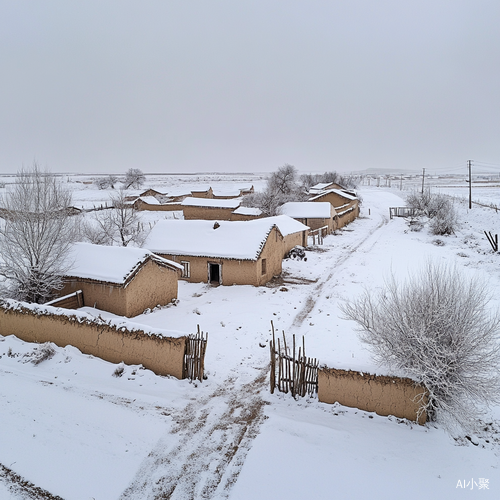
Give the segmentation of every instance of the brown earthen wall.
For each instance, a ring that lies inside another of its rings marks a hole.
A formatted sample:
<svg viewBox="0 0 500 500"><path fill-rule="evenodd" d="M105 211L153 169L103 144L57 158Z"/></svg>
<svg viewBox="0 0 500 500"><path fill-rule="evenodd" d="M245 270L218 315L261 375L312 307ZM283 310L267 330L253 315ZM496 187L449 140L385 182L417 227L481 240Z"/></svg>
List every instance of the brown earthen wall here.
<svg viewBox="0 0 500 500"><path fill-rule="evenodd" d="M67 315L39 315L28 309L14 311L0 307L0 331L2 335L14 335L23 341L41 343L52 342L61 347L71 345L79 349L82 353L93 355L113 363L141 364L159 375L171 375L181 379L184 375L183 371L186 337L172 338L158 337L139 331L132 332L122 329L118 330L114 327L89 321L80 323L75 316Z"/></svg>
<svg viewBox="0 0 500 500"><path fill-rule="evenodd" d="M159 265L152 260L148 260L126 287L94 281L81 279L73 279L65 284L59 295L63 296L74 292L79 289L83 290L84 305L113 313L121 316L132 317L142 313L148 308L152 308L158 305L166 305L177 297L179 272Z"/></svg>
<svg viewBox="0 0 500 500"><path fill-rule="evenodd" d="M245 221L258 219L263 217L263 214L259 215L251 215L237 214L231 213L231 217L230 220L233 221Z"/></svg>
<svg viewBox="0 0 500 500"><path fill-rule="evenodd" d="M307 246L307 237L308 231L300 231L302 232L293 233L288 235L284 237L283 246L283 257L293 248L298 245L305 247Z"/></svg>
<svg viewBox="0 0 500 500"><path fill-rule="evenodd" d="M235 208L207 207L183 206L184 216L184 220L231 220L231 216Z"/></svg>
<svg viewBox="0 0 500 500"><path fill-rule="evenodd" d="M419 403L421 396L425 391L423 387L416 385L412 380L403 378L371 375L350 371L326 368L318 370L318 397L319 401L332 404L336 402L346 406L358 408L365 411L375 412L380 415L386 416L390 415L415 421L421 404ZM423 424L426 420L426 415L424 411L419 417L418 423Z"/></svg>
<svg viewBox="0 0 500 500"><path fill-rule="evenodd" d="M169 204L152 205L142 202L137 202L137 210L142 211L181 211L184 209L183 205L175 203Z"/></svg>

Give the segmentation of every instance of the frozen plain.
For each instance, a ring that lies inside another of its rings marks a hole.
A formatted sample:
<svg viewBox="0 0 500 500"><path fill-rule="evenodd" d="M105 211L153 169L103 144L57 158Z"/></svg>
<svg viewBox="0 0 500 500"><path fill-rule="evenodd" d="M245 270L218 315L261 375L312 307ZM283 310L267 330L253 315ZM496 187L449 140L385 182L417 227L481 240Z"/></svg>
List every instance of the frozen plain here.
<svg viewBox="0 0 500 500"><path fill-rule="evenodd" d="M34 367L27 356L35 347L12 337L0 337L0 463L39 487L66 499L154 498L169 494L171 498L290 499L317 498L455 498L466 493L498 498L500 487L500 408L490 409L489 430L472 437L477 446L464 438L457 441L437 425L421 426L336 405L325 405L310 397L295 401L289 395L269 393L267 381L268 345L271 319L278 330L305 337L307 352L328 366L386 373L383 367L375 366L356 336L353 323L341 319L337 303L364 291L381 287L391 272L401 280L428 261L455 263L466 273L479 274L496 291L500 282L499 254L493 254L482 230L498 231L499 214L494 210L456 202L463 223L455 236L435 238L424 229L421 233L408 232L403 219L388 220L388 207L404 205L400 191L362 186L362 216L338 234L325 239L325 245L307 252L307 261L285 261L283 281L268 287L210 287L204 284L180 283L178 304L134 318L134 322L171 330L194 331L197 324L210 334L206 360L208 379L199 385L157 376L139 367L127 366L121 378L111 376L117 366L82 354L72 347L57 348L55 357ZM0 498L30 498L20 489L10 489L0 473ZM478 491L479 478L488 479L490 489ZM457 488L458 482L472 481L473 491ZM495 296L491 307L499 307L499 299ZM146 222L158 215L144 214Z"/></svg>

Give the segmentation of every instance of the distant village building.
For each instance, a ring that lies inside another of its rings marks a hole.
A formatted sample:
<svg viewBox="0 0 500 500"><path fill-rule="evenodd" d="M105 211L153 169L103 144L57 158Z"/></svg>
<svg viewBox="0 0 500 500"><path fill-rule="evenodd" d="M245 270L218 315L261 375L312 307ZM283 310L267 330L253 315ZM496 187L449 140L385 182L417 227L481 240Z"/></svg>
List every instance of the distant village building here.
<svg viewBox="0 0 500 500"><path fill-rule="evenodd" d="M333 206L330 202L313 202L287 202L280 207L280 213L288 216L308 226L312 231L320 228L327 227L326 233L329 234L338 228L335 219L337 214Z"/></svg>
<svg viewBox="0 0 500 500"><path fill-rule="evenodd" d="M241 202L239 199L230 200L218 199L208 199L189 197L184 200L180 203L183 208L184 214L184 219L189 220L197 219L198 220L223 220L230 221L232 212L240 206Z"/></svg>
<svg viewBox="0 0 500 500"><path fill-rule="evenodd" d="M191 190L191 196L197 198L207 198L209 199L213 198L213 191L211 187L200 187Z"/></svg>
<svg viewBox="0 0 500 500"><path fill-rule="evenodd" d="M345 190L333 189L329 189L309 199L310 202L330 202L336 211L337 221L337 227L340 228L351 222L359 216L359 201L356 196L346 192Z"/></svg>
<svg viewBox="0 0 500 500"><path fill-rule="evenodd" d="M113 247L81 243L75 243L72 248L70 255L73 265L64 278L64 287L59 293L60 298L80 290L83 292L83 301L84 305L123 316L130 317L143 313L145 309L167 304L178 297L178 279L183 269L181 265L158 256L145 249L126 247Z"/></svg>

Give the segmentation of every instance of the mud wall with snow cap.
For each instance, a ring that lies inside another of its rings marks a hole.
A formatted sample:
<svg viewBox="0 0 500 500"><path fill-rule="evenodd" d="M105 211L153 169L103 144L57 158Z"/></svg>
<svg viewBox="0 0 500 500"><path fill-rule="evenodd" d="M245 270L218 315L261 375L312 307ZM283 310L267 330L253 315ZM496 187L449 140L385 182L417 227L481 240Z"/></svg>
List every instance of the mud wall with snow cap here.
<svg viewBox="0 0 500 500"><path fill-rule="evenodd" d="M50 306L35 307L11 302L6 304L0 304L0 335L14 335L23 341L39 343L52 342L60 347L71 345L79 349L82 353L92 355L113 363L140 364L157 374L165 376L170 375L180 379L184 377L184 356L186 348L186 336L175 338L145 332L139 329L129 329L125 326L109 324L102 320L82 314L72 314Z"/></svg>
<svg viewBox="0 0 500 500"><path fill-rule="evenodd" d="M225 207L211 207L195 206L183 205L184 217L185 220L231 220L232 213L235 209L235 207L223 208Z"/></svg>
<svg viewBox="0 0 500 500"><path fill-rule="evenodd" d="M376 413L383 416L391 415L416 421L420 424L424 424L426 420L426 412L419 413L419 409L427 402L425 388L416 384L412 379L376 375L347 370L328 368L321 368L318 372L318 397L319 401L332 404L337 402L345 406L353 407L362 410Z"/></svg>

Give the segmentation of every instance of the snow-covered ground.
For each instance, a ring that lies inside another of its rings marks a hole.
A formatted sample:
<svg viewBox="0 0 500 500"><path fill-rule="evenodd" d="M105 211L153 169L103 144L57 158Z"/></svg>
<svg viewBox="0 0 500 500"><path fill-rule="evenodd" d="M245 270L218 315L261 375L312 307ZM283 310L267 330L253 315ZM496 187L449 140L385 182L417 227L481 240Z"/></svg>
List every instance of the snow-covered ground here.
<svg viewBox="0 0 500 500"><path fill-rule="evenodd" d="M444 499L467 495L459 485L492 499L500 496L500 407L492 408L481 434L456 440L435 424L420 425L344 407L320 403L314 398L293 399L288 395L269 392L268 376L270 321L278 331L305 337L307 353L328 366L386 373L384 367L375 366L367 350L359 343L353 323L342 319L337 304L362 292L365 287L377 290L391 273L402 280L429 260L456 264L465 273L475 273L489 282L493 294L492 307L500 307L500 297L495 293L500 284L500 254L493 254L482 230L498 231L500 215L494 210L456 202L462 223L455 236L435 237L427 231L409 232L403 219L389 220L389 206L405 205L397 189L361 187L363 202L361 216L338 234L325 238L324 245L307 250L307 261L285 261L283 277L267 287L235 286L214 288L204 284L179 283L179 303L132 319L154 328L194 332L197 324L209 334L206 363L208 379L199 384L162 377L136 366L126 366L122 377L112 376L117 366L82 354L72 347L56 348L56 356L35 366L27 355L36 347L12 337L0 337L0 465L0 499L28 498L29 486L8 479L5 467L40 488L67 500L78 499L220 498L239 499L362 499L367 498ZM76 194L83 201L103 193L86 187ZM231 189L229 179L224 186L204 177L203 182L219 189ZM161 215L150 212L141 214L148 223ZM489 488L478 489L481 481L487 479Z"/></svg>

